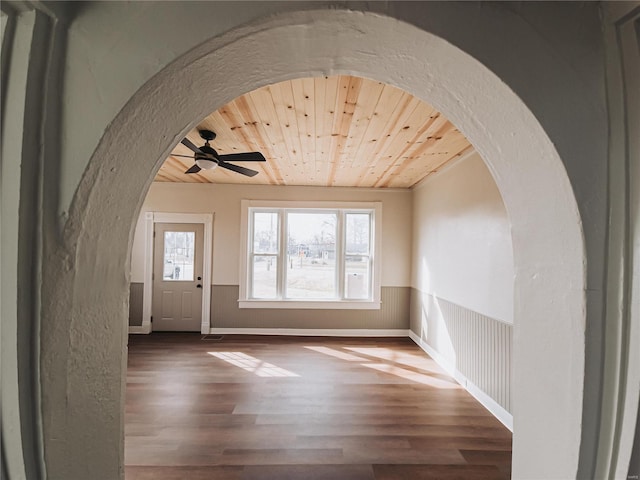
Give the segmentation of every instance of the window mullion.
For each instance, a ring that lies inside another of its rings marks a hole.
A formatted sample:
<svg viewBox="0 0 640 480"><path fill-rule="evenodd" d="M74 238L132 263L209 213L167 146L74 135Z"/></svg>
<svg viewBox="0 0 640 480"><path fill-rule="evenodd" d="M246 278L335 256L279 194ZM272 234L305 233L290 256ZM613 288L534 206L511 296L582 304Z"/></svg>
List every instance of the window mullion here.
<svg viewBox="0 0 640 480"><path fill-rule="evenodd" d="M345 222L345 212L339 209L337 217L338 217L336 236L336 263L337 267L336 270L337 279L336 283L337 293L336 297L342 300L345 300L345 256L346 244L345 237L346 233Z"/></svg>
<svg viewBox="0 0 640 480"><path fill-rule="evenodd" d="M374 212L369 212L369 238L368 261L369 269L368 286L369 298L374 298L374 274L375 276L374 267L374 254L376 247L374 243L375 241L375 226L374 222L376 221L374 214Z"/></svg>
<svg viewBox="0 0 640 480"><path fill-rule="evenodd" d="M279 255L277 283L277 295L279 299L285 299L285 289L287 273L287 263L288 241L288 230L286 210L282 209L278 209L279 227L279 234L280 238L279 245Z"/></svg>
<svg viewBox="0 0 640 480"><path fill-rule="evenodd" d="M254 256L255 255L253 242L255 227L255 211L251 208L249 211L249 223L247 243L247 249L248 253L247 258L247 264L246 269L248 277L246 287L248 298L254 298L254 283L253 285L255 263Z"/></svg>

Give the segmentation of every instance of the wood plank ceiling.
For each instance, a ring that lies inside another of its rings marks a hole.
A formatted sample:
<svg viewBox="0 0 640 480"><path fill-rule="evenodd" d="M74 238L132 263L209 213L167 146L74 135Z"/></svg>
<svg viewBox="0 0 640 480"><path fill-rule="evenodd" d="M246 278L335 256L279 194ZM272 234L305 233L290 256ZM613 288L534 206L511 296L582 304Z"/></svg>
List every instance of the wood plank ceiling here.
<svg viewBox="0 0 640 480"><path fill-rule="evenodd" d="M465 137L442 114L426 103L399 89L373 80L349 76L332 76L291 80L267 86L241 96L209 115L187 137L198 146L205 144L197 132L201 129L213 130L218 136L211 144L220 154L259 151L268 159L263 163L237 163L260 172L252 178L220 168L204 170L197 174L184 174L193 164L193 159L169 156L154 179L158 182L232 183L247 184L331 186L390 188L411 188L427 176L473 148ZM179 143L174 150L173 154L192 155L191 151Z"/></svg>

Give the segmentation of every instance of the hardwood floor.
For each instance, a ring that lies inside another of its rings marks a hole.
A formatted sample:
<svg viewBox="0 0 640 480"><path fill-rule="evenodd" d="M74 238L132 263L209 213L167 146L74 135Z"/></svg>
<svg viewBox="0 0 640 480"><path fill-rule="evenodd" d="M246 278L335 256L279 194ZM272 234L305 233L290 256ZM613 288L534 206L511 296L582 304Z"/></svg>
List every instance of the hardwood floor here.
<svg viewBox="0 0 640 480"><path fill-rule="evenodd" d="M505 479L510 477L511 455L511 433L446 374L409 339L380 339L238 336L225 336L220 340L202 340L199 334L157 334L130 336L126 400L125 453L126 480L273 479L386 479Z"/></svg>

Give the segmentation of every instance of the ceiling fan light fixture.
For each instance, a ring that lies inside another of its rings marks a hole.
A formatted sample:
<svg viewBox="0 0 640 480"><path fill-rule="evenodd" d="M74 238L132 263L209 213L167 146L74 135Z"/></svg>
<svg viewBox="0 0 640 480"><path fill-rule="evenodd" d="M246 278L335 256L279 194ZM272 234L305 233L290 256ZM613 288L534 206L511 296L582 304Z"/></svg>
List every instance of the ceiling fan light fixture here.
<svg viewBox="0 0 640 480"><path fill-rule="evenodd" d="M210 170L214 169L218 166L227 170L233 171L252 178L260 172L249 169L242 166L227 162L227 160L232 161L245 161L262 162L266 161L265 157L259 152L251 152L220 155L209 144L209 140L213 140L216 136L214 132L207 130L200 130L200 135L205 141L205 145L198 147L185 137L180 143L194 152L195 165L189 168L185 173L190 174L198 173L201 169ZM185 155L176 155L180 157Z"/></svg>
<svg viewBox="0 0 640 480"><path fill-rule="evenodd" d="M217 167L217 163L213 160L208 158L197 158L195 163L202 169L207 170L212 170L216 168Z"/></svg>

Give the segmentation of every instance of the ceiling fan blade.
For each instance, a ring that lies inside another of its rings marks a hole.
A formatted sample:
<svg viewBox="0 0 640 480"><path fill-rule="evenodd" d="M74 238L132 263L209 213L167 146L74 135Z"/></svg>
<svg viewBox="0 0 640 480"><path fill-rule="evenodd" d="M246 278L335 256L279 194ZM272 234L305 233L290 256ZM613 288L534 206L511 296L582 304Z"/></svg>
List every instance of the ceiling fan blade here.
<svg viewBox="0 0 640 480"><path fill-rule="evenodd" d="M241 161L259 161L261 162L266 160L262 153L258 152L249 152L245 153L236 153L232 154L220 155L219 158L223 161L232 161L236 162Z"/></svg>
<svg viewBox="0 0 640 480"><path fill-rule="evenodd" d="M194 157L193 155L189 155L173 154L173 153L169 155L175 157L181 157L193 159Z"/></svg>
<svg viewBox="0 0 640 480"><path fill-rule="evenodd" d="M260 172L243 167L224 162L225 161L219 161L218 164L220 167L228 169L242 174L246 176L252 177L258 174Z"/></svg>
<svg viewBox="0 0 640 480"><path fill-rule="evenodd" d="M198 165L195 164L186 171L185 170L185 174L197 173L202 170L201 169Z"/></svg>
<svg viewBox="0 0 640 480"><path fill-rule="evenodd" d="M198 147L194 144L187 138L186 137L180 142L188 148L197 153L201 153L201 151L199 147Z"/></svg>

